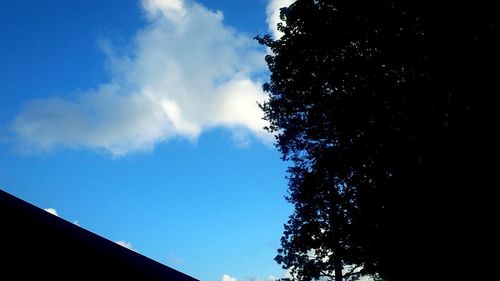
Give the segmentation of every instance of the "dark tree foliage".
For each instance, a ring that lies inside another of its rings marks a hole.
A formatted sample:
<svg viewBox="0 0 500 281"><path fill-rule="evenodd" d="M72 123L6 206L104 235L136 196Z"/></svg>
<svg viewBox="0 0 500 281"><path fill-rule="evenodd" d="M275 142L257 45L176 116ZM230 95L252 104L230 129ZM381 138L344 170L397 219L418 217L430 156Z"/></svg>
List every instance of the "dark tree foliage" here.
<svg viewBox="0 0 500 281"><path fill-rule="evenodd" d="M322 277L354 280L357 276L367 274L387 280L430 279L428 269L450 261L455 269L461 265L471 267L476 257L461 254L474 248L463 242L477 236L464 234L465 230L480 229L486 198L482 198L488 183L484 174L491 172L483 158L493 154L493 117L491 104L499 90L495 85L498 45L495 40L498 27L493 3L402 0L298 0L289 7L282 9L281 17L285 23L278 28L285 34L277 41L268 36L258 37L259 42L269 47L273 54L266 57L271 74L270 81L263 86L270 99L261 106L270 125L267 129L277 135L277 146L285 159L294 163L289 169L289 201L294 204L295 210L285 228L276 261L294 272L298 280L310 280Z"/></svg>

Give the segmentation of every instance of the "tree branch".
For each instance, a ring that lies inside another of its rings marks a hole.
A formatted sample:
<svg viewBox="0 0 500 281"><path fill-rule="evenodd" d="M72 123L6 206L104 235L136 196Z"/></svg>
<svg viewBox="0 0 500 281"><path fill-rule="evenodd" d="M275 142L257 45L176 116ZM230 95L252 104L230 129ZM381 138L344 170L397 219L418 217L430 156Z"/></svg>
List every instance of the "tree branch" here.
<svg viewBox="0 0 500 281"><path fill-rule="evenodd" d="M362 266L355 266L350 270L348 270L350 271L344 274L345 279L347 279L353 276L362 274L362 270L356 272L354 271L358 269Z"/></svg>

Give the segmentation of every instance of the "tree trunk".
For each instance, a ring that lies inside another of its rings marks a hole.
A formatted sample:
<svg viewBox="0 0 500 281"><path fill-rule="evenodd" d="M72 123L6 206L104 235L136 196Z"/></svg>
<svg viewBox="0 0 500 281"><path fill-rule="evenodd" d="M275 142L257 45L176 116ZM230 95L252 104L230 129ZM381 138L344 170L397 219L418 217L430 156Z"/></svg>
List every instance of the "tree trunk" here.
<svg viewBox="0 0 500 281"><path fill-rule="evenodd" d="M339 225L338 223L341 215L340 210L340 206L338 203L338 199L339 195L333 172L334 168L334 162L331 149L327 149L327 161L328 165L327 170L328 183L330 192L330 198L331 212L329 220L330 225L332 233L332 239L333 261L333 265L335 277L335 281L343 281L343 272L342 274L343 264L342 259L340 251L340 242ZM328 139L331 140L329 143L335 143L333 140L335 139L332 134L334 132L332 111L328 111Z"/></svg>
<svg viewBox="0 0 500 281"><path fill-rule="evenodd" d="M329 176L330 192L331 215L330 213L330 225L332 233L331 235L332 239L333 260L332 260L334 271L335 277L334 281L343 281L343 272L342 274L343 265L340 250L339 232L338 223L340 215L340 208L337 202L338 195L334 180L330 172Z"/></svg>
<svg viewBox="0 0 500 281"><path fill-rule="evenodd" d="M333 264L335 277L335 281L343 281L342 264L342 260L340 252L340 245L338 237L338 229L335 218L338 217L334 214L331 215L335 216L331 222L332 232ZM335 202L333 206L337 207ZM334 210L334 212L338 212L338 210Z"/></svg>

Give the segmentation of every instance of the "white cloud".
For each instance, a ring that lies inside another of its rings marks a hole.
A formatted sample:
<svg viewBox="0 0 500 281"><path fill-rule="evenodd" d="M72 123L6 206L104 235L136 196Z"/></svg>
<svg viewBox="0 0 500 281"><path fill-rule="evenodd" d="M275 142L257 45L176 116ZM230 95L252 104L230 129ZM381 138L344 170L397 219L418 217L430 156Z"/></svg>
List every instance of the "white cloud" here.
<svg viewBox="0 0 500 281"><path fill-rule="evenodd" d="M167 260L167 264L170 264L181 265L185 263L184 259L181 258L176 255L171 253L168 257Z"/></svg>
<svg viewBox="0 0 500 281"><path fill-rule="evenodd" d="M265 280L268 281L275 281L278 279L276 277L271 275L272 276L267 276L269 277Z"/></svg>
<svg viewBox="0 0 500 281"><path fill-rule="evenodd" d="M293 271L292 273L293 269L294 268L287 268L289 269L285 269L284 273L283 271L283 277L281 278L284 278L292 280L296 279L294 277Z"/></svg>
<svg viewBox="0 0 500 281"><path fill-rule="evenodd" d="M268 281L275 281L278 279L274 276L271 275L264 279L261 279L261 278L257 276L258 277L247 277L242 280L246 281L263 281L261 280Z"/></svg>
<svg viewBox="0 0 500 281"><path fill-rule="evenodd" d="M243 281L275 281L279 279L272 275L271 275L266 278L263 279L257 276L251 277L247 277L243 278ZM222 278L222 281L237 281L237 279L226 274L224 274Z"/></svg>
<svg viewBox="0 0 500 281"><path fill-rule="evenodd" d="M193 1L181 0L141 0L142 6L148 22L144 28L138 31L132 40L129 53L120 53L109 43L102 44L111 74L110 82L76 95L72 98L57 98L33 100L26 103L13 122L13 127L26 150L49 150L58 146L74 148L84 147L107 151L116 157L135 151L152 150L157 143L176 137L180 137L195 140L201 133L214 127L225 127L235 132L239 144L247 142L241 140L241 136L254 136L269 144L273 138L262 129L266 124L256 102L263 102L266 97L261 88L262 81L257 79L266 69L264 58L265 51L252 39L223 24L223 14L219 11L211 11Z"/></svg>
<svg viewBox="0 0 500 281"><path fill-rule="evenodd" d="M59 217L59 214L58 214L56 209L52 208L45 208L44 210L49 213L51 214Z"/></svg>
<svg viewBox="0 0 500 281"><path fill-rule="evenodd" d="M178 21L183 19L187 12L183 0L142 0L142 5L149 18L159 17L163 17L169 20Z"/></svg>
<svg viewBox="0 0 500 281"><path fill-rule="evenodd" d="M359 277L358 281L374 281L374 279L372 277L368 276L361 276L363 277Z"/></svg>
<svg viewBox="0 0 500 281"><path fill-rule="evenodd" d="M286 269L283 273L282 278L291 280L295 280L296 278L295 274L293 272L293 267ZM373 281L374 279L370 276L356 276L358 277L357 281ZM351 271L352 267L353 266L346 266L343 270L344 274L350 271ZM313 256L315 252L309 251L311 253L307 253L311 259L312 254ZM322 277L318 280L327 280L327 278L326 277ZM274 277L275 276L270 276L267 281L274 281L270 279ZM354 279L353 278L349 278L345 281L349 281ZM358 269L354 271L357 272L361 270L361 268Z"/></svg>
<svg viewBox="0 0 500 281"><path fill-rule="evenodd" d="M222 277L221 281L237 281L237 279L226 274L225 273Z"/></svg>
<svg viewBox="0 0 500 281"><path fill-rule="evenodd" d="M134 250L132 246L132 243L124 241L120 240L122 241L115 241L115 243L128 249L133 250Z"/></svg>
<svg viewBox="0 0 500 281"><path fill-rule="evenodd" d="M296 1L294 0L269 0L268 5L267 4L266 9L268 28L271 33L272 37L276 39L280 38L282 36L282 32L281 32L277 29L277 25L280 21L281 23L280 16L280 9L284 7L287 7Z"/></svg>
<svg viewBox="0 0 500 281"><path fill-rule="evenodd" d="M46 208L43 210L49 213L58 217L60 217L56 209L52 208ZM78 225L76 226L80 226L78 220L75 220L74 222L73 220L73 224Z"/></svg>

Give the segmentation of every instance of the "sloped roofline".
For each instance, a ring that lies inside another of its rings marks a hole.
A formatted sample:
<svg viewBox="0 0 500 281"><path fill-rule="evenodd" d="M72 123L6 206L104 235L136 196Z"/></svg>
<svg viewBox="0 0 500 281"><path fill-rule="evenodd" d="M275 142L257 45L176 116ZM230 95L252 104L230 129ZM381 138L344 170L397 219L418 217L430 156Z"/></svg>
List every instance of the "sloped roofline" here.
<svg viewBox="0 0 500 281"><path fill-rule="evenodd" d="M88 278L95 280L111 279L140 280L189 281L199 281L194 278L120 245L83 228L47 212L0 189L0 249L2 269L0 277L17 276L13 279L35 278L39 280L65 280L76 279L80 280Z"/></svg>

